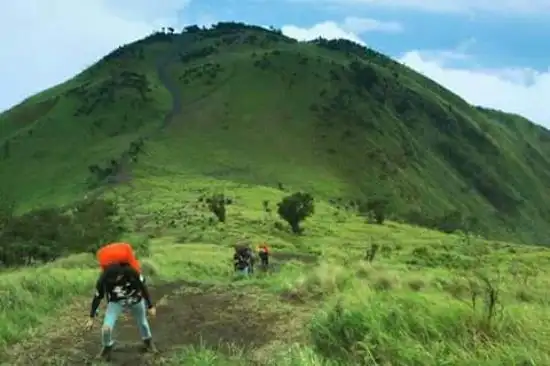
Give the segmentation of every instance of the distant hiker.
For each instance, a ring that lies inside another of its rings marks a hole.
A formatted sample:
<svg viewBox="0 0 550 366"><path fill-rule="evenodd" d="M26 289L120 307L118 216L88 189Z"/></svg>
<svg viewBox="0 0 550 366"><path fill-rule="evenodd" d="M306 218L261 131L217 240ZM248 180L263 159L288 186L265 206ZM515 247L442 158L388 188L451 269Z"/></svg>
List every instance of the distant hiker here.
<svg viewBox="0 0 550 366"><path fill-rule="evenodd" d="M258 247L258 255L261 261L262 269L267 270L269 266L269 250L268 245L264 243Z"/></svg>
<svg viewBox="0 0 550 366"><path fill-rule="evenodd" d="M250 246L241 243L235 246L235 252L233 257L234 263L234 270L241 273L246 275L254 272L255 257L253 252Z"/></svg>
<svg viewBox="0 0 550 366"><path fill-rule="evenodd" d="M114 343L112 335L117 320L124 310L129 310L137 324L144 344L144 351L155 351L150 327L147 317L147 312L151 316L156 316L156 309L152 301L144 278L135 267L139 268L139 264L133 255L130 244L120 243L115 243L101 249L98 253L98 257L102 271L96 284L95 294L91 303L90 316L86 324L87 329L92 329L102 298L106 297L108 302L102 328L102 349L100 356L109 360ZM112 258L118 258L119 262L112 262ZM126 253L123 257L122 253Z"/></svg>

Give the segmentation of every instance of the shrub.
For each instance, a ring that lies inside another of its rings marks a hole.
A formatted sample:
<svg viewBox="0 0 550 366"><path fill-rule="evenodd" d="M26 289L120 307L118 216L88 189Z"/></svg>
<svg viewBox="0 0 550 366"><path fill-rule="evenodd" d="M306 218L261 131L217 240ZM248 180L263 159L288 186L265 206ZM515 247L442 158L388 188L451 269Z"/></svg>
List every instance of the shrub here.
<svg viewBox="0 0 550 366"><path fill-rule="evenodd" d="M359 296L349 295L315 314L309 326L310 335L317 351L325 357L339 361L343 364L368 365L425 365L460 364L516 364L518 354L504 351L515 347L534 350L534 344L528 344L517 317L509 316L492 320L491 331L487 327L487 313L476 310L468 303L433 294L390 292L372 292L362 291Z"/></svg>
<svg viewBox="0 0 550 366"><path fill-rule="evenodd" d="M298 192L285 197L277 204L278 208L278 215L289 224L293 233L298 234L302 232L302 229L299 224L314 213L314 201L313 196L308 193Z"/></svg>
<svg viewBox="0 0 550 366"><path fill-rule="evenodd" d="M98 247L108 241L116 241L125 230L118 217L118 208L113 201L94 199L80 202L71 208L43 208L30 211L18 216L12 215L3 221L3 226L0 232L0 264L7 267L28 265L38 262L48 262L72 253L95 252Z"/></svg>
<svg viewBox="0 0 550 366"><path fill-rule="evenodd" d="M390 207L390 200L386 198L375 198L363 203L360 203L359 207L359 211L364 214L366 214L371 217L376 223L380 225L384 223L387 217L388 212Z"/></svg>
<svg viewBox="0 0 550 366"><path fill-rule="evenodd" d="M213 194L212 196L208 197L205 201L207 204L210 211L215 215L219 222L226 223L226 205L230 205L232 201L224 196L224 194Z"/></svg>

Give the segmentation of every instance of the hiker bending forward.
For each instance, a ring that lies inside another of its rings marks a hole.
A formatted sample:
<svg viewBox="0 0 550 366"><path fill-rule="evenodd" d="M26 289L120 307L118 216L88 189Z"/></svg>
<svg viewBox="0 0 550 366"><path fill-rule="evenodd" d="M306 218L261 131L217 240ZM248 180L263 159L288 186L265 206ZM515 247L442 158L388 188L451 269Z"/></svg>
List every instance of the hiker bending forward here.
<svg viewBox="0 0 550 366"><path fill-rule="evenodd" d="M151 300L149 292L144 278L133 268L127 264L117 264L108 265L101 274L97 282L94 296L91 304L90 317L87 323L87 328L92 329L96 317L98 308L104 296L106 296L108 303L104 318L102 329L102 349L100 356L109 358L114 344L112 335L117 319L124 310L128 309L137 323L144 345L144 351L151 351L155 350L152 340L152 336L150 326L147 317L147 312L154 317L156 313L156 309Z"/></svg>
<svg viewBox="0 0 550 366"><path fill-rule="evenodd" d="M247 246L241 246L239 245L235 247L235 252L233 258L235 271L246 275L254 272L255 257L253 252L251 248Z"/></svg>

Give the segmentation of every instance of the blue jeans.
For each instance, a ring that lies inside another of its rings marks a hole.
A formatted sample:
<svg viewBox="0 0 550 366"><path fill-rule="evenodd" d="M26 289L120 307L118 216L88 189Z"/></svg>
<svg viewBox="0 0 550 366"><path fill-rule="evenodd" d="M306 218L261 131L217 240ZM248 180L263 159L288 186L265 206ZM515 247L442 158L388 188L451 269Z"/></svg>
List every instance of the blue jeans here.
<svg viewBox="0 0 550 366"><path fill-rule="evenodd" d="M146 301L142 300L139 303L132 305L125 306L117 302L108 302L103 323L102 334L102 344L104 347L111 346L115 343L112 338L112 334L117 320L125 309L129 309L136 322L143 340L152 338L151 331L147 317L145 302Z"/></svg>
<svg viewBox="0 0 550 366"><path fill-rule="evenodd" d="M249 267L246 267L242 269L237 269L237 273L241 275L246 276L249 274Z"/></svg>

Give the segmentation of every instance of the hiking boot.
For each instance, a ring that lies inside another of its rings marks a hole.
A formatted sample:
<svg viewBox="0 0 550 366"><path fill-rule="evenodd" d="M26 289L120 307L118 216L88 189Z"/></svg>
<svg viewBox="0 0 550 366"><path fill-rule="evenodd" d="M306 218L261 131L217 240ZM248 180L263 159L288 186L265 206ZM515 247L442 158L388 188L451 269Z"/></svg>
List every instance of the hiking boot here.
<svg viewBox="0 0 550 366"><path fill-rule="evenodd" d="M98 356L98 357L103 359L107 361L111 361L112 353L113 346L104 346Z"/></svg>
<svg viewBox="0 0 550 366"><path fill-rule="evenodd" d="M143 342L143 349L142 347L143 352L157 353L157 349L154 344L151 338L148 339L145 339Z"/></svg>

